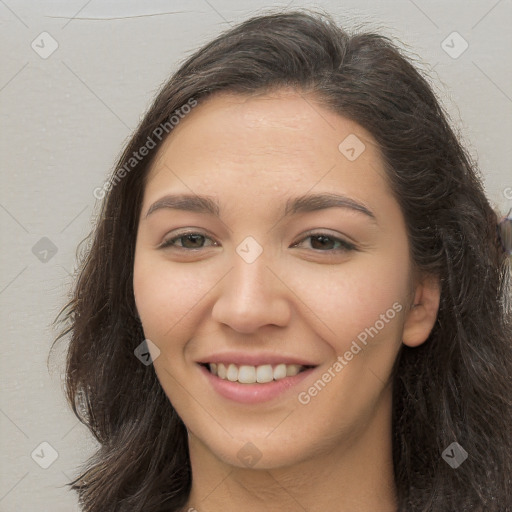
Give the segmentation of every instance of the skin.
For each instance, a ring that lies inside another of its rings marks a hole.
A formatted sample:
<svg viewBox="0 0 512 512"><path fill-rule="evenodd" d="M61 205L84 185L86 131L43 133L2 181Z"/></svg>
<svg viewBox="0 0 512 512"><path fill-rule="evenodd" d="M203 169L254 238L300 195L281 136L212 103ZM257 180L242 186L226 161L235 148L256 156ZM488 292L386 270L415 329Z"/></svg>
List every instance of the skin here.
<svg viewBox="0 0 512 512"><path fill-rule="evenodd" d="M417 275L412 266L403 215L387 184L383 163L373 138L361 126L322 107L313 97L284 89L273 94L248 97L222 93L200 104L177 125L160 150L147 178L138 232L134 268L134 294L145 335L161 350L153 365L162 387L188 429L193 482L188 506L200 511L313 511L390 512L396 509L392 468L390 372L402 343L415 347L425 341L434 324L439 304L439 285L435 279ZM207 382L195 361L225 350L263 351L300 357L319 365L307 379L272 401L259 404L239 404L219 396ZM308 390L365 329L374 325L396 302L403 307L335 377L305 405L299 402L297 394ZM348 208L334 207L283 217L286 199L321 192L343 194L371 210L375 219ZM177 193L208 195L219 202L220 216L161 207L147 215L150 206L164 196ZM235 250L250 235L262 246L263 253L249 265ZM337 147L351 133L365 143L365 150L352 162ZM163 242L184 234L185 228L208 237L193 244L180 237L174 244L199 248L159 247ZM262 457L251 468L236 456L249 441ZM335 250L342 245L329 238L326 246L309 237L311 231L355 244L356 250Z"/></svg>

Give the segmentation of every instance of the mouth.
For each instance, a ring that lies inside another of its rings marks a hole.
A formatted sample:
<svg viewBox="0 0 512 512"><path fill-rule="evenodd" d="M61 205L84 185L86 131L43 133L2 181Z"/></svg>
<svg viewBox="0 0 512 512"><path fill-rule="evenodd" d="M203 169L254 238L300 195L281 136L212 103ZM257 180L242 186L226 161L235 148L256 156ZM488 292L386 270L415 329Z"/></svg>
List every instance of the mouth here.
<svg viewBox="0 0 512 512"><path fill-rule="evenodd" d="M267 384L275 381L279 381L290 377L294 377L299 374L316 367L312 365L284 364L286 363L253 365L240 365L224 362L226 363L200 363L210 374L223 380L243 384Z"/></svg>
<svg viewBox="0 0 512 512"><path fill-rule="evenodd" d="M290 360L281 363L278 359L260 357L255 361L248 357L238 356L223 361L224 357L220 356L211 362L198 362L198 367L203 376L205 384L220 398L240 404L253 405L280 399L299 387L300 383L314 372L317 366L308 364L299 364L306 361ZM235 364L232 359L238 360ZM259 364L246 364L251 362Z"/></svg>

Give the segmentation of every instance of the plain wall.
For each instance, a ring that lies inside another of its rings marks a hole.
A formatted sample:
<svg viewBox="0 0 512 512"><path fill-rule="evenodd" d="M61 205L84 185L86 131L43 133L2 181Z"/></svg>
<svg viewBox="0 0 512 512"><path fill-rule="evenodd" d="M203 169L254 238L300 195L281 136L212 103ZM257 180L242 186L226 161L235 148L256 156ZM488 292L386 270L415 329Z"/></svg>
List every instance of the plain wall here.
<svg viewBox="0 0 512 512"><path fill-rule="evenodd" d="M48 511L59 512L78 510L76 496L64 487L95 447L92 437L67 407L61 387L62 365L49 372L46 361L55 332L49 326L64 303L72 280L77 244L88 234L97 203L93 193L104 181L126 141L162 83L186 56L223 30L266 8L315 6L325 9L347 28L362 24L402 40L421 59L432 77L434 87L483 172L488 196L493 204L505 214L512 206L511 146L512 132L512 72L511 43L512 2L506 0L470 2L465 1L357 0L310 2L276 2L227 0L157 1L8 1L0 2L0 38L3 47L0 80L0 115L2 185L0 195L1 254L0 295L2 339L0 414L1 445L0 512ZM466 51L454 59L464 41L448 38L452 56L444 51L441 43L456 30L468 44ZM39 465L51 462L52 450L41 442L49 443L59 456L46 470ZM59 46L50 56L52 40L41 32L48 32Z"/></svg>

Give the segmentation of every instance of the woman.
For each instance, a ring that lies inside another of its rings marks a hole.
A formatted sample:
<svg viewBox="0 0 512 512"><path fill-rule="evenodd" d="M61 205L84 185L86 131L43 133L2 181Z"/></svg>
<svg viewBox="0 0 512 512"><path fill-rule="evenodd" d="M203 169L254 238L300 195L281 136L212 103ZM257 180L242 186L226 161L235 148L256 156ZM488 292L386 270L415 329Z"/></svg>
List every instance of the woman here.
<svg viewBox="0 0 512 512"><path fill-rule="evenodd" d="M74 410L102 445L73 485L85 511L271 510L400 511L510 511L511 495L511 322L507 299L510 270L496 230L497 218L485 197L476 168L457 139L427 82L388 39L376 34L347 35L327 16L300 11L254 17L225 33L193 54L164 86L125 149L109 182L98 195L106 199L65 316L71 336L67 365L67 395Z"/></svg>

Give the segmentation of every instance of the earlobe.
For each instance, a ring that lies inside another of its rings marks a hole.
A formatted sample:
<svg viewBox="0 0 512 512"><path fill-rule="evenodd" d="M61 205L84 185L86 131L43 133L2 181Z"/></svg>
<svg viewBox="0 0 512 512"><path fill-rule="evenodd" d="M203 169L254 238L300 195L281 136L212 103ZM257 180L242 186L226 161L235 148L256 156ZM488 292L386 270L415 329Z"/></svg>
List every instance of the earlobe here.
<svg viewBox="0 0 512 512"><path fill-rule="evenodd" d="M417 347L426 341L435 324L439 307L440 299L440 284L439 277L430 275L423 278L417 285L415 290L414 299L406 316L402 338L404 344L410 347Z"/></svg>

